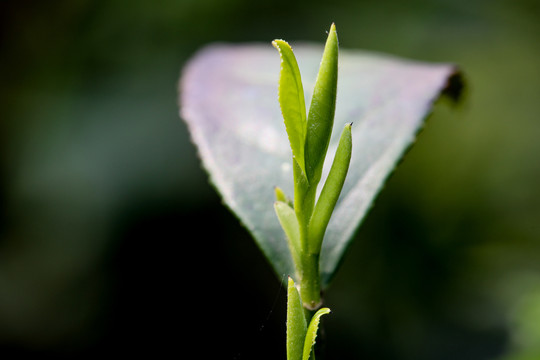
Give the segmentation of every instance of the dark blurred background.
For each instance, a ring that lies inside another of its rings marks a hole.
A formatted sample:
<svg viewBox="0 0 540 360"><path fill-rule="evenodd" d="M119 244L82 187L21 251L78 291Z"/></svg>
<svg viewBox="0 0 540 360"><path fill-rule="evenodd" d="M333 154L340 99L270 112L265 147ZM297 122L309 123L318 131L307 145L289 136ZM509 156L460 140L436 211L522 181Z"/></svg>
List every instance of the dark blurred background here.
<svg viewBox="0 0 540 360"><path fill-rule="evenodd" d="M342 47L374 50L427 61L456 63L465 71L468 88L464 102L457 107L441 101L417 142L384 189L361 228L325 299L334 312L324 319L323 347L328 359L505 359L540 359L540 7L536 0L289 1L216 0L104 1L19 1L0 1L0 353L3 358L18 358L24 355L63 358L89 358L104 354L152 357L243 359L285 359L285 290L239 221L224 207L201 167L185 126L178 116L177 83L183 63L199 48L210 42L270 41L276 39L324 41L326 29L336 21Z"/></svg>

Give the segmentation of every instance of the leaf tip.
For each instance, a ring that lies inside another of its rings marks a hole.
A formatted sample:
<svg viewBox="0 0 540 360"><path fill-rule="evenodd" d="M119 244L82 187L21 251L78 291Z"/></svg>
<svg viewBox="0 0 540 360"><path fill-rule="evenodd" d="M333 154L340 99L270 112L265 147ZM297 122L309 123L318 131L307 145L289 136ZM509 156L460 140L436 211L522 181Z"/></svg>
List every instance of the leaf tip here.
<svg viewBox="0 0 540 360"><path fill-rule="evenodd" d="M287 196L281 188L277 186L274 186L274 192L276 200L281 202L285 203L291 207L292 207L292 203L291 199Z"/></svg>
<svg viewBox="0 0 540 360"><path fill-rule="evenodd" d="M322 315L320 316L327 314L331 313L331 312L330 308L324 307L326 308L323 308L318 311L319 315Z"/></svg>
<svg viewBox="0 0 540 360"><path fill-rule="evenodd" d="M448 76L446 84L441 93L441 95L447 96L454 104L458 104L462 100L467 89L466 82L463 74L458 67L454 67L452 73Z"/></svg>
<svg viewBox="0 0 540 360"><path fill-rule="evenodd" d="M330 29L328 32L328 38L331 39L335 39L337 43L337 32L336 27L334 22L332 22Z"/></svg>
<svg viewBox="0 0 540 360"><path fill-rule="evenodd" d="M336 29L335 22L332 22L330 29L330 32L336 32Z"/></svg>
<svg viewBox="0 0 540 360"><path fill-rule="evenodd" d="M289 45L287 41L280 39L275 39L272 41L272 45L280 52L281 52L281 47L284 46L291 48L292 51L292 49L290 45Z"/></svg>
<svg viewBox="0 0 540 360"><path fill-rule="evenodd" d="M290 275L288 275L288 291L292 291L297 290L296 287L296 285L292 276Z"/></svg>

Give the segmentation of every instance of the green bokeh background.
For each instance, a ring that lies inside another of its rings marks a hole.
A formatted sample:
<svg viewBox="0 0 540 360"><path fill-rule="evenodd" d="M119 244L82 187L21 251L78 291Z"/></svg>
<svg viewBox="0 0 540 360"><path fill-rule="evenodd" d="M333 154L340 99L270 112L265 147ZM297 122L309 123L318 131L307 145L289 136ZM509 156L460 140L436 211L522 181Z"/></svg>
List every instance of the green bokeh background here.
<svg viewBox="0 0 540 360"><path fill-rule="evenodd" d="M330 22L336 22L342 47L374 50L420 60L457 63L464 71L469 88L460 107L439 103L417 142L385 187L362 226L325 299L334 312L324 319L323 346L328 359L532 359L540 359L540 62L540 2L532 0L292 1L203 0L119 1L23 1L0 2L0 353L9 356L31 355L82 358L103 354L233 359L284 359L285 291L239 221L222 204L201 168L186 128L178 116L177 83L183 63L198 49L211 42L269 41L276 39L323 41Z"/></svg>

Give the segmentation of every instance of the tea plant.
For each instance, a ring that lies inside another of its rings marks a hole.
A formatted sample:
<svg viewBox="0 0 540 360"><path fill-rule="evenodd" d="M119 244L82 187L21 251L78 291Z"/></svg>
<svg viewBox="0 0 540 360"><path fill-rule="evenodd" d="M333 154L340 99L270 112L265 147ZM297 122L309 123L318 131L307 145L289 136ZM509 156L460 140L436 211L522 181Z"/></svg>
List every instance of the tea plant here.
<svg viewBox="0 0 540 360"><path fill-rule="evenodd" d="M288 274L287 337L287 360L307 360L314 355L312 350L321 316L329 312L329 308L322 308L322 293L331 281L356 230L386 179L404 153L412 144L435 100L444 92L457 100L461 89L460 76L454 66L445 64L426 64L358 51L339 50L340 79L338 84L338 42L336 30L333 24L329 31L321 62L319 46L307 45L295 46L295 55L287 42L277 39L272 43L279 51L281 65L278 72L275 54L265 45L211 45L200 51L186 66L180 84L181 117L187 122L193 140L213 183L220 192L225 202L246 226L280 278ZM306 115L305 98L313 88L310 108ZM341 135L331 135L334 124L342 128ZM316 79L301 79L300 74L318 74ZM327 152L335 154L332 163L325 161ZM279 100L275 101L277 83ZM322 189L317 185L325 178ZM292 201L286 194L293 193Z"/></svg>
<svg viewBox="0 0 540 360"><path fill-rule="evenodd" d="M332 24L325 47L308 116L306 112L302 82L296 59L289 44L282 40L273 41L281 56L281 67L279 85L279 101L293 156L294 203L291 203L280 188L276 188L276 197L275 210L287 238L296 270L296 275L300 282L300 294L296 290L293 279L289 278L288 289L287 336L287 360L308 360L314 343L320 317L331 310L324 308L315 313L307 327L302 305L309 310L316 310L321 304L320 291L319 258L325 231L344 183L350 162L352 146L351 131L351 124L346 124L340 139L335 158L320 196L316 200L316 191L321 178L323 166L331 135L334 119L337 89L338 61L338 41L335 26Z"/></svg>
<svg viewBox="0 0 540 360"><path fill-rule="evenodd" d="M279 85L279 101L293 156L294 196L293 204L286 200L281 189L276 189L275 211L286 234L299 281L304 306L311 310L317 309L321 304L320 294L319 261L324 233L342 188L348 169L351 156L351 124L346 124L341 136L334 161L326 182L317 201L316 192L321 178L323 166L333 127L337 88L338 58L338 43L335 25L331 26L321 63L308 116L306 117L303 87L297 62L290 46L284 40L276 40L272 43L279 51L281 58L281 67Z"/></svg>

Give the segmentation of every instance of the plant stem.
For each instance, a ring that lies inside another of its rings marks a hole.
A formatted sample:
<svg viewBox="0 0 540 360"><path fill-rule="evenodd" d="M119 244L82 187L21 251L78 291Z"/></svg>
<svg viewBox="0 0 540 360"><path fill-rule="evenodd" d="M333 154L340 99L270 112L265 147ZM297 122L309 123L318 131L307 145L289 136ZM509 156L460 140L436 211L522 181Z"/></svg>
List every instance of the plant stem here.
<svg viewBox="0 0 540 360"><path fill-rule="evenodd" d="M313 254L305 253L302 257L303 262L302 267L302 271L300 287L302 301L305 308L311 310L316 310L321 306L320 285L319 262L319 254Z"/></svg>
<svg viewBox="0 0 540 360"><path fill-rule="evenodd" d="M295 190L294 194L295 198L294 205L299 227L299 231L301 251L301 264L296 264L297 270L300 276L300 291L304 307L310 310L316 310L320 305L321 301L320 294L319 249L313 249L310 241L308 232L309 224L313 212L315 201L318 178L316 182L309 184L306 180L297 162L293 158Z"/></svg>

